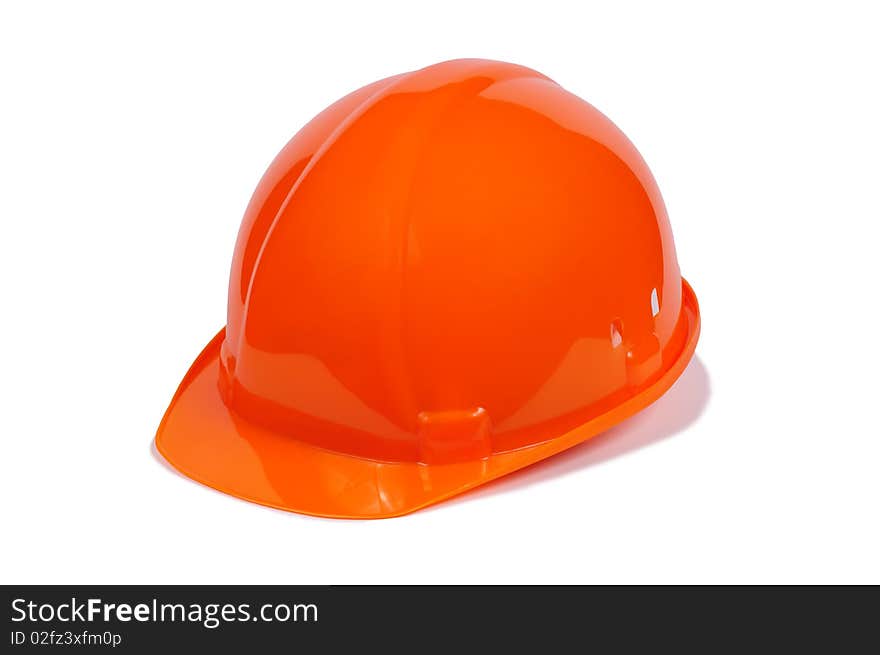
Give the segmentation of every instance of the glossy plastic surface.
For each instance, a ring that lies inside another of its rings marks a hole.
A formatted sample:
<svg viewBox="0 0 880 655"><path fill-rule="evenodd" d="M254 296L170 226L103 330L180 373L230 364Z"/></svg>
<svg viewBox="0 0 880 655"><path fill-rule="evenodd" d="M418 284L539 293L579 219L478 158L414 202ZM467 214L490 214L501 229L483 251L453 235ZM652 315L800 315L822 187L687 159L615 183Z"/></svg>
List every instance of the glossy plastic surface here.
<svg viewBox="0 0 880 655"><path fill-rule="evenodd" d="M284 509L325 516L382 517L407 513L522 467L591 437L655 400L679 376L693 353L699 330L697 301L680 276L666 210L650 171L628 139L597 110L533 70L498 62L460 59L384 80L352 93L322 112L288 143L265 174L245 214L234 255L229 290L227 327L210 343L184 379L158 431L157 446L166 458L185 474L231 494Z"/></svg>

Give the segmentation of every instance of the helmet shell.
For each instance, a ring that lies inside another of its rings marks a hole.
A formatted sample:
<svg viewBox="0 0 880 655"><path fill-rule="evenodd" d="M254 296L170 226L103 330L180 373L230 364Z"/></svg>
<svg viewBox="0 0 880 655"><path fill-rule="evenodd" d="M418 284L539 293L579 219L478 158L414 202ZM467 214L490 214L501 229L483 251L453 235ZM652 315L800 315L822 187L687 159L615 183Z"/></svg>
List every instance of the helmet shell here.
<svg viewBox="0 0 880 655"><path fill-rule="evenodd" d="M316 117L287 144L264 175L246 211L235 250L230 278L227 326L220 357L220 386L225 404L241 418L332 451L380 461L446 462L486 457L547 441L604 414L653 384L683 352L689 329L682 313L682 282L664 202L648 167L625 135L599 111L536 71L507 63L460 59L376 82L343 98Z"/></svg>

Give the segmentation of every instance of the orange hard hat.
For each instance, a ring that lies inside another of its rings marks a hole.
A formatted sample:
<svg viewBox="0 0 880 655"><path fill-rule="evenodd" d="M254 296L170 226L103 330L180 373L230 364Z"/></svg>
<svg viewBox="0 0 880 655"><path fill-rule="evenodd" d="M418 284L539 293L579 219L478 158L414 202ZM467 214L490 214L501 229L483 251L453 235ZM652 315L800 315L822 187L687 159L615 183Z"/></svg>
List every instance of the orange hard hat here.
<svg viewBox="0 0 880 655"><path fill-rule="evenodd" d="M695 294L680 275L665 206L652 175L634 146L608 118L546 77L522 66L483 60L455 60L382 80L347 95L314 118L285 146L262 178L246 211L233 255L226 325L197 358L173 398L155 438L159 452L184 475L235 496L282 509L327 517L376 518L405 514L514 471L588 439L647 406L667 390L692 358L700 328Z"/></svg>

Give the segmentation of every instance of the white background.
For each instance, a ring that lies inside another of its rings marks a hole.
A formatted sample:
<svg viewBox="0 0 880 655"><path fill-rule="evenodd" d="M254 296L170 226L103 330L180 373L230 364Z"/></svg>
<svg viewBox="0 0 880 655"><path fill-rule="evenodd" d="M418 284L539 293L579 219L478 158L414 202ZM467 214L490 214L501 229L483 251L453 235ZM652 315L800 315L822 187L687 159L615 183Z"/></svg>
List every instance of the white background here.
<svg viewBox="0 0 880 655"><path fill-rule="evenodd" d="M0 581L7 583L713 582L880 582L880 495L878 229L880 214L878 18L870 3L737 3L727 10L695 4L449 2L438 3L204 3L5 3L0 11L0 449ZM639 147L664 192L683 270L702 302L703 332L694 363L665 398L607 435L468 495L403 518L369 522L315 519L256 506L210 490L173 472L151 452L151 439L172 394L194 357L224 323L228 268L240 218L258 178L278 150L316 112L350 90L388 75L463 55L519 62L545 73L610 116Z"/></svg>

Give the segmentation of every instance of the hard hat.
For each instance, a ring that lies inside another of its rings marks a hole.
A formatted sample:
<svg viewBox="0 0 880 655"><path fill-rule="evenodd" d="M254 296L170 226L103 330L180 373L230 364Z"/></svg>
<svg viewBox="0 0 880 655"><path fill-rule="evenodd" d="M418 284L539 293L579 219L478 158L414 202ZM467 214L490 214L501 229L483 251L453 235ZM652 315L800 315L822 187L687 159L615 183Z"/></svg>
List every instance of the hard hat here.
<svg viewBox="0 0 880 655"><path fill-rule="evenodd" d="M372 518L397 516L446 499L578 444L641 410L668 390L694 353L700 322L696 296L680 274L664 202L648 167L625 135L606 116L541 74L521 66L485 60L455 60L382 80L347 95L318 115L285 146L262 178L246 211L235 248L229 286L227 323L197 358L178 389L157 431L156 447L171 464L192 479L241 498L294 512L331 517Z"/></svg>

